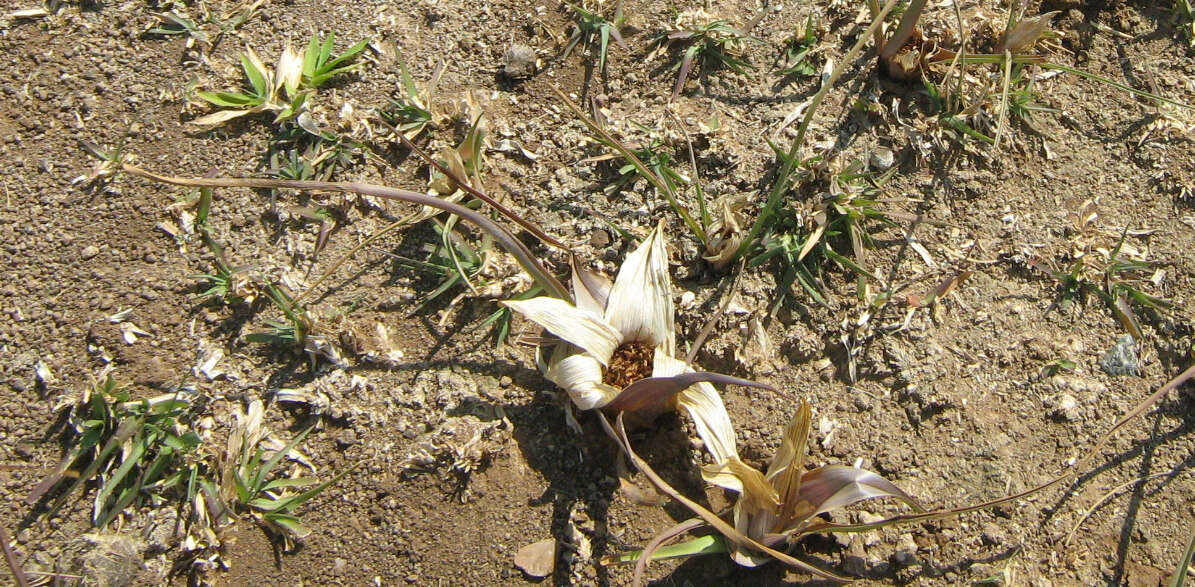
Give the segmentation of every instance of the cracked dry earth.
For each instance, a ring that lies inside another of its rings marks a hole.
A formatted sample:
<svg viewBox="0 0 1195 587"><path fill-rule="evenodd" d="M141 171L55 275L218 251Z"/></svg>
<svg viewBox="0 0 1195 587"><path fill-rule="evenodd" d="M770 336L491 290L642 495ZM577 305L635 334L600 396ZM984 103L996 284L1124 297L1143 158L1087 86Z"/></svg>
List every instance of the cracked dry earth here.
<svg viewBox="0 0 1195 587"><path fill-rule="evenodd" d="M444 60L438 93L446 103L471 94L492 136L483 182L491 193L574 249L592 268L612 275L633 242L612 227L640 236L665 218L678 312L678 341L692 341L711 320L715 328L695 359L703 368L769 383L783 394L734 387L722 390L745 461L761 467L772 457L800 396L814 405L810 462L855 464L877 471L930 507L960 506L1034 487L1086 453L1116 419L1192 363L1195 221L1192 113L1069 74L1044 76L1033 88L1053 111L1012 123L1000 150L935 126L924 85L883 78L869 56L851 61L812 121L806 152L889 176L879 195L897 226L877 228L865 262L901 290L880 312L867 313L849 269L827 265L822 305L768 264L745 268L727 304L715 273L664 199L639 180L612 191L620 165L557 100L550 88L601 101L614 129L643 138L631 121L667 131L679 170L692 174L670 107L690 130L702 187L712 197L745 197L742 218L752 222L766 196L775 159L765 136L787 146L797 125L782 123L818 89L819 75L779 83L773 64L784 41L811 16L817 34L816 64L839 63L867 26L858 5L837 0L761 5L748 0L713 0L706 10L738 27L760 15L744 54L754 71L702 71L669 107L675 73L667 54L654 55L652 42L689 4L627 0L624 45L612 44L604 78L581 47L563 59L571 15L563 3L509 0L263 1L225 35L210 26L208 44L148 32L166 11L234 13L245 5L225 0L61 3L45 14L14 14L38 6L36 0L9 0L0 12L0 156L4 169L0 228L5 276L0 293L0 519L30 580L109 584L628 584L631 568L602 563L603 557L639 547L689 514L628 471L591 414L579 414L580 435L569 428L557 391L536 371L529 324L515 319L506 345L482 321L529 284L499 255L482 296L459 287L420 307L439 280L398 259L424 259L440 235L426 222L386 234L349 259L307 299L328 345L318 356L245 339L280 315L266 304L223 304L201 299L195 275L212 272L212 257L186 229L186 190L124 176L93 184L84 179L97 163L79 141L133 154L144 167L181 176L256 174L267 170L273 119L255 115L204 132L188 122L207 112L194 91L234 87L240 78L238 57L249 45L267 62L318 32L336 31L338 49L370 38L362 67L318 92L315 118L361 142L332 176L425 190L428 171L372 119L402 84L395 47L421 85ZM863 584L1158 585L1170 580L1195 520L1193 397L1188 384L1124 429L1077 480L990 510L924 524L801 540L793 553ZM73 446L62 406L107 368L138 399L190 386L200 399L193 422L213 456L223 450L236 414L263 400L267 435L276 447L315 424L287 471L344 477L296 511L312 534L287 549L244 514L218 530L219 547L197 552L183 525L191 506L142 499L100 532L90 525L96 484L86 484L54 517L23 501ZM224 189L216 191L209 225L233 262L303 291L352 248L414 208L340 195ZM1165 1L1029 1L1025 14L1054 12L1058 62L1195 105L1195 63L1182 18ZM1063 304L1064 287L1040 268L1064 269L1081 253L1099 260L1123 236L1125 253L1152 265L1140 287L1173 307L1138 311L1143 337L1126 350L1121 320L1097 295ZM668 414L631 440L677 489L719 511L734 497L704 489L697 467L703 457L687 418ZM751 570L714 555L651 565L648 579L660 585L802 584L809 578L774 564ZM532 579L513 564L518 549L545 538L558 544L546 579ZM968 25L1007 18L1007 3L967 0L958 6ZM926 30L958 29L953 4L933 2L926 11ZM886 502L865 502L834 519L861 522L902 510ZM518 79L502 74L507 51L517 43L535 54ZM320 225L303 214L314 207L336 210L336 226L320 250ZM962 271L974 271L934 307L920 307L938 284ZM463 125L429 132L432 149L461 142ZM534 250L564 274L567 257L540 245ZM813 182L799 193L814 203L826 189Z"/></svg>

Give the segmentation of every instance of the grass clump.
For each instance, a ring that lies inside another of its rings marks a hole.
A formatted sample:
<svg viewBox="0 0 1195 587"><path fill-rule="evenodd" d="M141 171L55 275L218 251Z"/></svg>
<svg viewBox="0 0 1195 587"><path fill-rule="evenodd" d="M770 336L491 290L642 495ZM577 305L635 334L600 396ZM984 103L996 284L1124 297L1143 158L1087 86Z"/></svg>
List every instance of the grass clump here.
<svg viewBox="0 0 1195 587"><path fill-rule="evenodd" d="M401 54L396 52L396 57L402 82L395 97L391 99L388 106L379 110L378 114L384 122L398 132L403 134L408 140L412 140L430 128L444 124L450 117L439 108L436 98L436 92L447 62L441 61L434 71L431 77L422 89L417 86Z"/></svg>
<svg viewBox="0 0 1195 587"><path fill-rule="evenodd" d="M188 6L169 6L167 11L156 14L159 24L146 30L146 34L168 36L184 36L187 49L197 48L205 52L210 51L227 35L234 33L242 26L259 13L265 0L254 0L240 3L228 11L221 14L213 11L204 3L197 3L198 15L193 17L189 11L192 7Z"/></svg>
<svg viewBox="0 0 1195 587"><path fill-rule="evenodd" d="M287 547L311 533L295 511L352 471L352 466L323 481L298 473L297 466L288 474L281 474L279 467L286 458L298 459L302 457L297 448L311 431L309 426L280 448L272 450L266 448L268 432L263 428L264 408L260 400L254 400L244 414L238 413L234 427L230 434L218 488L213 481L206 481L206 490L212 495L219 495L232 512L249 515L266 530L282 539Z"/></svg>
<svg viewBox="0 0 1195 587"><path fill-rule="evenodd" d="M612 40L619 45L626 47L619 29L625 24L626 18L622 9L622 4L620 0L612 18L608 20L597 11L588 9L583 5L566 4L574 13L574 29L569 39L562 57L566 59L579 44L589 49L591 45L597 43L598 63L598 70L605 74L607 59L610 42Z"/></svg>
<svg viewBox="0 0 1195 587"><path fill-rule="evenodd" d="M760 252L748 260L749 266L758 266L770 261L778 262L780 266L778 285L784 293L776 302L791 294L794 281L819 304L829 305L822 283L823 268L827 263L851 270L861 280L860 291L872 276L867 268L866 250L875 246L872 234L876 227L897 225L882 209L879 198L884 183L890 174L876 177L865 171L861 162L854 162L836 170L819 156L797 164L799 172L793 176L793 194L799 185L804 191L813 186L820 186L820 201L799 204L795 203L780 209L775 220L763 233ZM788 155L776 148L777 156L782 159Z"/></svg>
<svg viewBox="0 0 1195 587"><path fill-rule="evenodd" d="M325 40L317 35L312 37L306 49L298 54L287 44L273 68L267 66L250 46L241 57L241 65L244 75L244 85L240 91L198 91L197 96L211 105L223 109L190 121L193 125L210 128L247 115L270 112L274 114L273 123L282 123L296 118L305 108L307 100L321 87L335 77L357 69L362 64L353 62L368 44L366 39L352 46L339 55L332 56L334 34L329 34Z"/></svg>
<svg viewBox="0 0 1195 587"><path fill-rule="evenodd" d="M54 489L67 487L50 505L48 515L54 515L87 483L94 481L98 490L93 501L91 521L96 527L104 528L129 506L145 503L159 505L182 497L193 498L197 478L207 471L200 454L201 436L190 426L194 413L194 392L186 389L149 398L133 398L131 387L118 383L111 372L101 373L102 380L94 383L71 402L68 418L74 445L53 472L38 485L24 501L30 505L36 503Z"/></svg>
<svg viewBox="0 0 1195 587"><path fill-rule="evenodd" d="M674 24L674 30L663 34L658 40L661 49L668 48L681 52L681 56L675 67L678 71L677 78L670 100L674 102L679 95L695 64L703 74L724 66L739 74L743 74L754 67L740 56L746 41L753 39L747 33L732 26L725 20L718 19L701 9L680 13Z"/></svg>
<svg viewBox="0 0 1195 587"><path fill-rule="evenodd" d="M783 77L807 78L818 74L819 69L813 58L817 40L814 24L811 15L807 18L803 27L799 28L784 44L783 48L782 67L776 72Z"/></svg>

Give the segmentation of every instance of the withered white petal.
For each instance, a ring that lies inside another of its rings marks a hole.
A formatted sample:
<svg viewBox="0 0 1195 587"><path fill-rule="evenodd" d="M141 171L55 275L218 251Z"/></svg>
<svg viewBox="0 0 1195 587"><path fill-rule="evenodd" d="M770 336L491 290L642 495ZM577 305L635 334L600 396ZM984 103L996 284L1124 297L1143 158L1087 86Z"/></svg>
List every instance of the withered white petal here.
<svg viewBox="0 0 1195 587"><path fill-rule="evenodd" d="M567 391L574 404L581 410L587 410L603 407L620 391L602 382L601 364L586 352L572 355L552 363L545 372L546 378Z"/></svg>
<svg viewBox="0 0 1195 587"><path fill-rule="evenodd" d="M612 285L608 278L588 271L573 262L571 281L575 304L580 309L592 312L599 316L603 315Z"/></svg>
<svg viewBox="0 0 1195 587"><path fill-rule="evenodd" d="M719 394L711 384L703 382L689 388L679 395L678 404L688 410L694 421L697 431L716 462L738 457L735 434L728 414Z"/></svg>
<svg viewBox="0 0 1195 587"><path fill-rule="evenodd" d="M614 351L622 342L619 332L612 326L591 313L577 308L562 299L544 296L525 300L507 300L502 303L543 327L556 336L585 350L603 365L607 364Z"/></svg>
<svg viewBox="0 0 1195 587"><path fill-rule="evenodd" d="M276 65L275 70L276 81L275 90L285 88L288 93L293 93L298 87L301 80L303 65L303 57L292 49L288 42L280 56Z"/></svg>
<svg viewBox="0 0 1195 587"><path fill-rule="evenodd" d="M738 458L734 429L724 404L716 389L708 381L693 385L678 395L678 405L684 407L693 419L699 435L714 458L715 463L722 463L732 458ZM653 376L671 376L686 372L691 370L685 362L670 356L657 347L653 363Z"/></svg>
<svg viewBox="0 0 1195 587"><path fill-rule="evenodd" d="M674 320L675 316L667 255L664 244L663 227L661 222L634 252L628 255L620 269L610 294L605 313L606 320L621 332L624 341L639 341L655 346L663 346L669 355L674 354L675 344Z"/></svg>

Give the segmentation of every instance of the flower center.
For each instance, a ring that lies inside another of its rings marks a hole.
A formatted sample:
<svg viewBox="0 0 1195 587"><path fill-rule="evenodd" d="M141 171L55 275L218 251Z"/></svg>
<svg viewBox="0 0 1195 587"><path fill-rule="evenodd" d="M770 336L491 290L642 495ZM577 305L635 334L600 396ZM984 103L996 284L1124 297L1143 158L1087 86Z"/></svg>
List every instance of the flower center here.
<svg viewBox="0 0 1195 587"><path fill-rule="evenodd" d="M652 370L654 351L652 347L642 342L629 342L620 346L615 350L603 375L603 382L620 390L633 382L651 376Z"/></svg>

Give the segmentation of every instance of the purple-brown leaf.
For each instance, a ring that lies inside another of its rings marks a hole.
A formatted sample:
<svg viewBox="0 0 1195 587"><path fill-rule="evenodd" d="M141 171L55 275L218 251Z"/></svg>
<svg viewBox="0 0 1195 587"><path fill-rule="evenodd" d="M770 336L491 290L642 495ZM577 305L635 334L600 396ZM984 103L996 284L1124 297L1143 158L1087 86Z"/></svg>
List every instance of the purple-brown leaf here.
<svg viewBox="0 0 1195 587"><path fill-rule="evenodd" d="M804 512L797 513L802 519L851 505L860 501L876 498L892 497L904 502L919 512L923 510L912 497L883 477L873 472L844 465L827 465L804 474L801 481L800 496Z"/></svg>
<svg viewBox="0 0 1195 587"><path fill-rule="evenodd" d="M625 412L632 413L653 410L662 410L666 406L671 409L669 403L673 397L693 385L703 382L722 384L732 384L766 389L776 391L772 386L727 375L709 372L693 372L667 377L654 377L641 379L632 383L625 388L609 403L603 408L612 413Z"/></svg>

